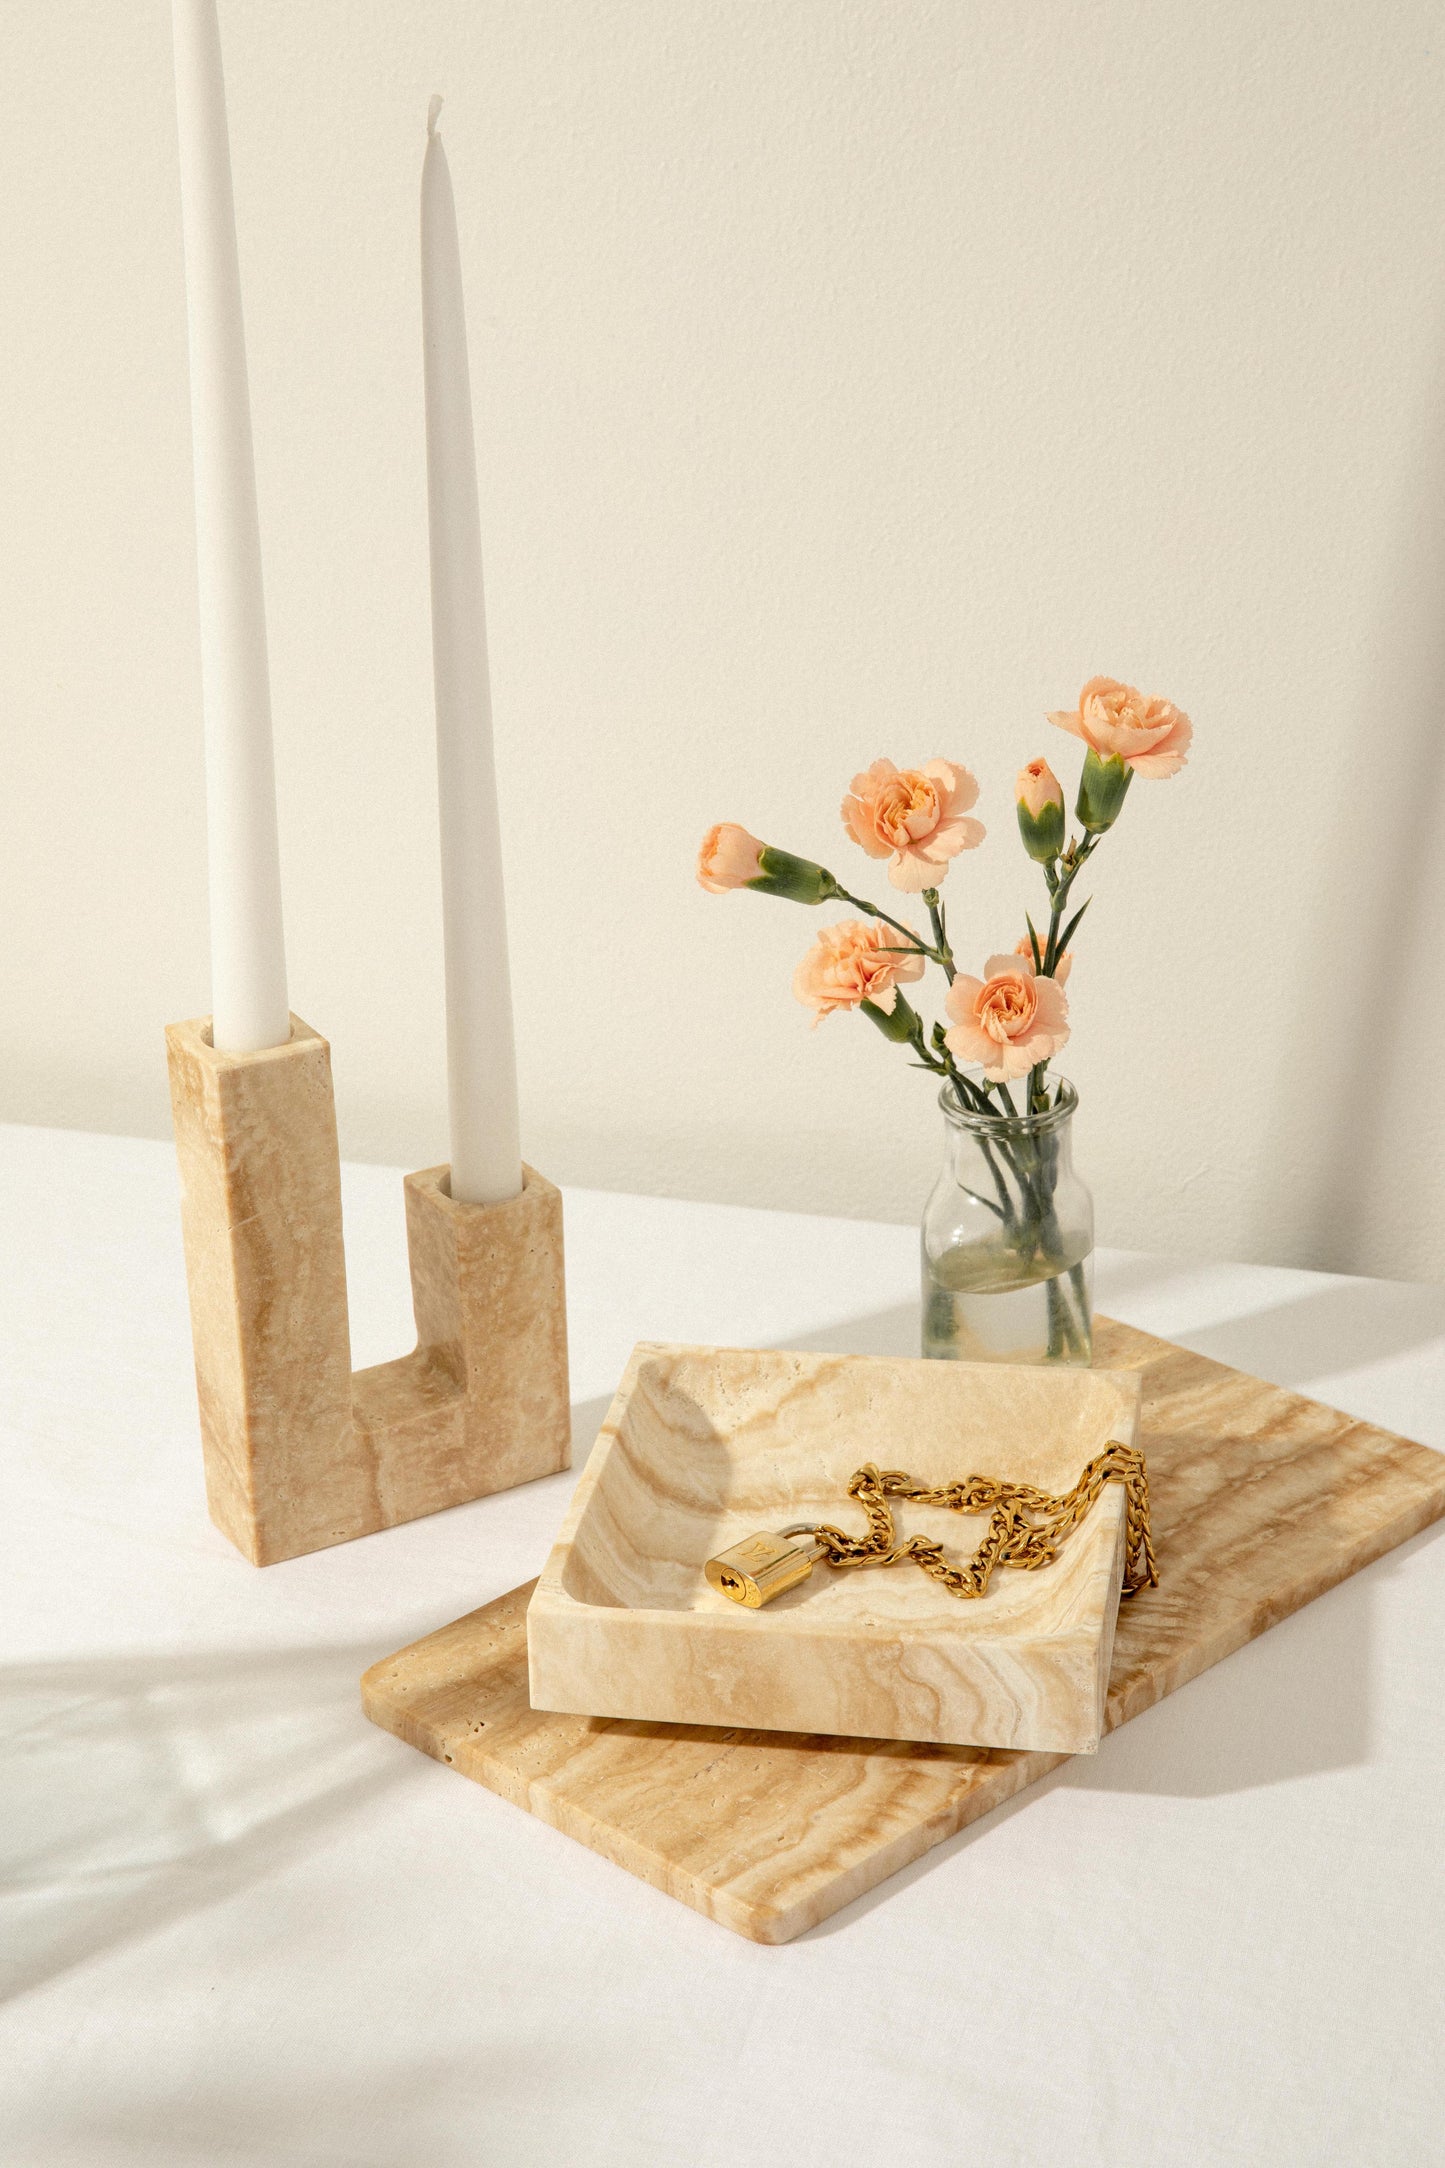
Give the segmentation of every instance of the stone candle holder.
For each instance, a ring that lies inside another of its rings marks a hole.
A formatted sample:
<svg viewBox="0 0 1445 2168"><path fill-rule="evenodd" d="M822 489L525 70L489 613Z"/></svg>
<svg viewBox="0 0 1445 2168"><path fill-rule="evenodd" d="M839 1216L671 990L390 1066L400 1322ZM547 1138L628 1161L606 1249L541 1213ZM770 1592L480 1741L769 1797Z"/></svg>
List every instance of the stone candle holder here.
<svg viewBox="0 0 1445 2168"><path fill-rule="evenodd" d="M493 1206L453 1202L445 1166L405 1177L406 1218L418 1346L405 1358L351 1372L338 1153L328 1042L294 1015L289 1043L247 1055L216 1052L207 1018L169 1026L166 1034L208 1504L212 1520L257 1566L330 1546L561 1470L571 1463L561 1193L529 1167L519 1197Z"/></svg>

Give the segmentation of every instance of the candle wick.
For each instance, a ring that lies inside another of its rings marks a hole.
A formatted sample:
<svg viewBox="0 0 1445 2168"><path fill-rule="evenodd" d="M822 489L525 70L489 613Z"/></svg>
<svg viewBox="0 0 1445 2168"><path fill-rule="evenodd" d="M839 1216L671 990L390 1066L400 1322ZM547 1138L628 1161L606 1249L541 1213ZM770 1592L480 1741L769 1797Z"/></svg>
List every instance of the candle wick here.
<svg viewBox="0 0 1445 2168"><path fill-rule="evenodd" d="M427 132L429 140L435 135L437 122L444 102L442 96L435 93L430 99L427 118Z"/></svg>

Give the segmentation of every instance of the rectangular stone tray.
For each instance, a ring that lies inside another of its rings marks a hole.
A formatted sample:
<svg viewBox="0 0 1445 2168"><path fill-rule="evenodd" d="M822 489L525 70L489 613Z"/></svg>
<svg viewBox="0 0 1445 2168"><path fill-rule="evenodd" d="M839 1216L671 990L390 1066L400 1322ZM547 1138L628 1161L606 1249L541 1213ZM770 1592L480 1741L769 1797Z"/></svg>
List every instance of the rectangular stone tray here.
<svg viewBox="0 0 1445 2168"><path fill-rule="evenodd" d="M781 1944L820 1922L1056 1767L1062 1755L698 1729L533 1712L527 1697L525 1586L375 1665L362 1680L363 1709L374 1722L732 1930L761 1943ZM1106 1726L1120 1725L1445 1513L1445 1456L1147 1335L1097 1319L1096 1362L1138 1371L1144 1388L1140 1440L1147 1454L1162 1584L1121 1606L1114 1648Z"/></svg>
<svg viewBox="0 0 1445 2168"><path fill-rule="evenodd" d="M866 1522L845 1487L861 1463L901 1469L936 1488L978 1472L1061 1494L1112 1439L1132 1446L1138 1428L1139 1382L1132 1373L642 1344L634 1351L527 1613L532 1708L618 1718L951 1744L1093 1752L1101 1735L1123 1559L1124 1490L1111 1483L1048 1568L997 1572L983 1598L962 1600L913 1567L835 1572L824 1565L762 1610L743 1609L706 1583L704 1561L754 1533L824 1520L862 1534ZM952 1557L967 1558L987 1528L985 1519L909 1502L895 1516L900 1533L935 1537Z"/></svg>

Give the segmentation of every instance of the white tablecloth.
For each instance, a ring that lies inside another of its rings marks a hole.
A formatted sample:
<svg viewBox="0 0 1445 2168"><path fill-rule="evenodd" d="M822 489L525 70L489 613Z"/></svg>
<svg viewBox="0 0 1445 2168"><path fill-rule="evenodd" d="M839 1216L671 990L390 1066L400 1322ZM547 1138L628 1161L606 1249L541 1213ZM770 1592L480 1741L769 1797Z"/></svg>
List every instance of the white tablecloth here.
<svg viewBox="0 0 1445 2168"><path fill-rule="evenodd" d="M156 1144L12 1128L0 1133L4 1909L0 1927L0 2163L22 2165L339 2163L348 2168L791 2163L1312 2164L1351 2160L1383 2168L1445 2161L1445 1541L1422 1535L811 1934L778 1951L750 1946L365 1723L356 1682L367 1663L536 1573L574 1480L565 1476L261 1573L242 1562L205 1518L171 1152ZM914 1352L914 1231L574 1191L566 1208L579 1457L636 1337ZM1099 1307L1445 1448L1445 1290L1104 1253ZM355 1359L370 1363L411 1344L399 1183L385 1170L346 1170Z"/></svg>

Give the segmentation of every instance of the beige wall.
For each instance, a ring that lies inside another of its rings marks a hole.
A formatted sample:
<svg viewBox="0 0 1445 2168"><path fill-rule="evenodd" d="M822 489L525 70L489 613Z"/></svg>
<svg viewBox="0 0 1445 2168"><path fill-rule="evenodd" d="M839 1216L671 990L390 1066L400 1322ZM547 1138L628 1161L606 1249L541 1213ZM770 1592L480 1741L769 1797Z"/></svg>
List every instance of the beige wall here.
<svg viewBox="0 0 1445 2168"><path fill-rule="evenodd" d="M1093 5L719 0L222 0L271 619L292 1001L334 1040L344 1150L420 1164L446 1152L418 325L417 192L428 93L441 88L468 274L527 1149L561 1179L909 1219L937 1152L929 1087L861 1021L808 1030L787 981L817 918L758 898L704 899L690 877L697 834L722 815L841 865L840 790L869 757L961 756L980 772L992 838L948 883L957 947L971 960L1010 942L1034 880L1012 835L1011 776L1036 751L1074 764L1041 717L1100 669L1169 693L1196 717L1196 757L1177 783L1139 787L1104 853L1073 987L1084 1153L1109 1241L1435 1277L1445 1270L1445 954L1439 834L1445 802L1445 39L1430 1ZM7 0L1 85L0 729L5 737L0 1117L159 1134L166 1124L160 1026L207 1005L202 786L177 177L165 0Z"/></svg>

